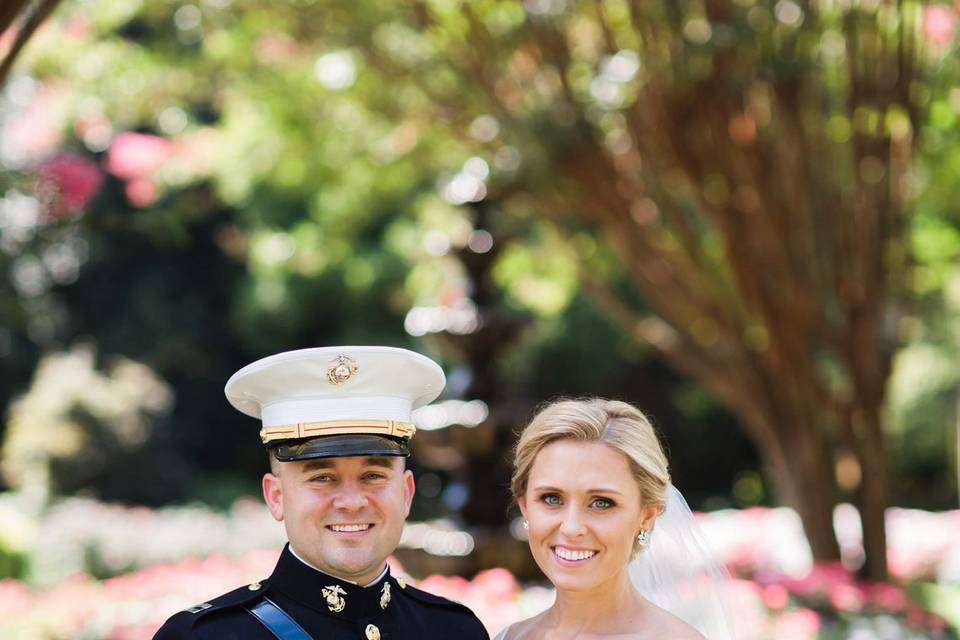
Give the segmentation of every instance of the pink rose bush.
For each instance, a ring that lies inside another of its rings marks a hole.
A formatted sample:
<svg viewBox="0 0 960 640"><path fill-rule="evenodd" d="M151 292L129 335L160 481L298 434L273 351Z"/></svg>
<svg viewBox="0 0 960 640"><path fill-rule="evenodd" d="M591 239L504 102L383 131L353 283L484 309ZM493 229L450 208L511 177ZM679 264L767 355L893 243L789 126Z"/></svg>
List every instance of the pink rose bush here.
<svg viewBox="0 0 960 640"><path fill-rule="evenodd" d="M227 591L270 575L283 541L282 531L256 499L240 500L227 512L216 512L198 505L157 510L100 503L89 499L70 498L49 508L31 536L30 581L0 580L0 638L36 639L147 640L169 615ZM960 549L958 513L933 514L914 510L890 510L888 517L895 583L864 583L842 564L807 565L795 570L805 555L776 554L775 546L806 545L789 511L773 509L716 512L698 516L710 539L716 539L723 560L731 567L733 576L725 590L739 640L824 640L884 638L940 640L958 637L941 613L950 615L951 605L940 605L934 613L923 606L910 582L955 574L946 566ZM461 601L474 610L492 634L516 620L537 614L552 603L554 595L548 584L521 585L506 569L494 568L479 573L471 579L436 574L409 581L423 589ZM738 531L754 548L748 548L723 533ZM394 573L409 576L395 559L390 559ZM944 594L960 588L943 583ZM762 535L781 535L763 542ZM960 608L959 594L952 607ZM924 585L940 589L933 581Z"/></svg>
<svg viewBox="0 0 960 640"><path fill-rule="evenodd" d="M84 157L62 153L40 164L36 171L36 191L45 213L51 220L80 214L98 191L103 181L103 175L96 163Z"/></svg>
<svg viewBox="0 0 960 640"><path fill-rule="evenodd" d="M154 173L173 155L173 145L168 139L153 135L131 132L125 132L116 136L107 153L105 165L107 171L126 181L126 195L131 204L138 207L147 207L156 199L158 192L154 179Z"/></svg>
<svg viewBox="0 0 960 640"><path fill-rule="evenodd" d="M270 574L279 550L254 550L234 559L217 553L208 557L155 565L99 582L83 573L68 577L45 592L35 592L14 579L0 582L0 637L57 640L77 637L110 640L147 640L170 614ZM739 640L809 640L832 638L899 638L940 639L955 638L943 618L910 601L898 586L859 584L835 566L821 567L802 579L786 579L769 583L732 579L727 594ZM552 604L553 592L542 586L523 587L503 568L480 572L471 580L455 576L431 575L420 581L407 580L421 588L460 601L474 610L492 633L517 620L537 613ZM403 576L403 568L391 558L392 571ZM849 635L856 628L870 635Z"/></svg>
<svg viewBox="0 0 960 640"><path fill-rule="evenodd" d="M213 129L207 128L189 132L173 138L166 138L156 135L125 131L117 135L108 149L104 165L108 172L125 181L125 193L130 203L139 208L148 207L156 201L161 191L161 171L175 165L177 170L191 177L207 175L213 170L214 160L212 151L216 145L217 135Z"/></svg>

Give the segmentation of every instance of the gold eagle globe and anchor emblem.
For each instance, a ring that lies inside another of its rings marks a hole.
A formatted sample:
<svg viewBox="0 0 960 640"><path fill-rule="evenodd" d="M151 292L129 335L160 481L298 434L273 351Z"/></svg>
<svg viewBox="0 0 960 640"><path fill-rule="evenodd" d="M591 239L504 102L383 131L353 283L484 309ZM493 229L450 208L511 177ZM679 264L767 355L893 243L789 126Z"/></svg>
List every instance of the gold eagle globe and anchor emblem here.
<svg viewBox="0 0 960 640"><path fill-rule="evenodd" d="M382 590L381 597L379 602L381 609L385 609L391 600L391 588L389 583L385 583Z"/></svg>
<svg viewBox="0 0 960 640"><path fill-rule="evenodd" d="M358 367L357 362L346 356L342 355L338 355L331 363L327 371L327 379L332 384L338 386L350 380L358 371Z"/></svg>
<svg viewBox="0 0 960 640"><path fill-rule="evenodd" d="M335 613L338 613L343 611L346 605L345 599L341 596L346 595L346 591L338 585L333 585L322 588L322 594L326 601L329 610Z"/></svg>

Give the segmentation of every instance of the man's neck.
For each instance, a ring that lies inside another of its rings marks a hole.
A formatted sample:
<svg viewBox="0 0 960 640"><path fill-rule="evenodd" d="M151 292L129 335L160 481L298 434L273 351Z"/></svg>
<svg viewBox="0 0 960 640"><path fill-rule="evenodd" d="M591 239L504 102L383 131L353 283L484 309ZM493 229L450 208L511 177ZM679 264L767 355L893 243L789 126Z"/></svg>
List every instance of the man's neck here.
<svg viewBox="0 0 960 640"><path fill-rule="evenodd" d="M316 571L335 578L339 580L360 586L365 588L377 584L384 576L387 573L388 567L385 563L382 571L372 580L364 585L360 585L358 582L341 577L322 570L316 567L301 556L296 552L292 545L288 545L292 555L303 564Z"/></svg>

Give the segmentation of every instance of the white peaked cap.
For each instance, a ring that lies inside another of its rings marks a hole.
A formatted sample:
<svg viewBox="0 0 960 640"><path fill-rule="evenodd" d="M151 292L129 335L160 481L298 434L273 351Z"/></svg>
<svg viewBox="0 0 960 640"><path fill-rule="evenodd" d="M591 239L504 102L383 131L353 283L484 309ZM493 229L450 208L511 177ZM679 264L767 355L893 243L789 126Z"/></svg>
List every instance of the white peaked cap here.
<svg viewBox="0 0 960 640"><path fill-rule="evenodd" d="M347 443L386 437L406 441L413 435L412 412L437 398L444 388L445 378L442 368L428 357L402 348L379 346L340 346L295 350L268 356L244 367L231 376L224 389L229 403L243 413L262 421L261 436L265 443L343 436L355 436L342 442ZM356 453L337 453L331 440L318 455L276 456L281 459L296 459L334 455L361 455ZM354 452L359 449L347 447L347 451Z"/></svg>

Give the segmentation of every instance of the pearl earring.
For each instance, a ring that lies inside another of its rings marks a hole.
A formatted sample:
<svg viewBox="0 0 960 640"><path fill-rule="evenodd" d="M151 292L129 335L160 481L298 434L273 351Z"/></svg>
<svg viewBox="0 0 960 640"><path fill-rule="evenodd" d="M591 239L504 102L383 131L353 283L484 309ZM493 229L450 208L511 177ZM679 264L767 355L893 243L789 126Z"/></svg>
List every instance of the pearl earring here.
<svg viewBox="0 0 960 640"><path fill-rule="evenodd" d="M527 519L524 519L522 522L522 527L525 529L523 530L528 530L529 528L529 524Z"/></svg>

